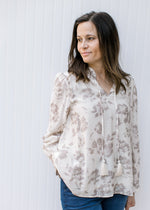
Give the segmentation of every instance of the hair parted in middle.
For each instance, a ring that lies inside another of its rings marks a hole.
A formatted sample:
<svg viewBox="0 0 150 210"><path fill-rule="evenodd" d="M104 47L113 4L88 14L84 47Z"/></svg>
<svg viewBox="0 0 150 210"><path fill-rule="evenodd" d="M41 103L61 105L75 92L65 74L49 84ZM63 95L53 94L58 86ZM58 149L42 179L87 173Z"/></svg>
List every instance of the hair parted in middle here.
<svg viewBox="0 0 150 210"><path fill-rule="evenodd" d="M119 63L119 55L120 45L118 32L114 21L110 15L108 13L104 12L96 12L92 11L92 12L84 14L75 21L73 30L71 46L68 58L68 72L72 72L76 77L76 81L81 80L85 82L89 81L88 75L89 67L88 69L88 64L84 62L77 48L78 41L77 40L77 28L79 24L87 21L91 21L95 26L97 31L99 42L100 50L102 54L102 61L104 66L106 77L110 79L112 82L116 84L116 93L118 93L120 89L121 85L126 92L126 88L122 81L120 80L125 79L128 85L129 85L129 81L128 76L130 76L131 75L127 73L122 70Z"/></svg>

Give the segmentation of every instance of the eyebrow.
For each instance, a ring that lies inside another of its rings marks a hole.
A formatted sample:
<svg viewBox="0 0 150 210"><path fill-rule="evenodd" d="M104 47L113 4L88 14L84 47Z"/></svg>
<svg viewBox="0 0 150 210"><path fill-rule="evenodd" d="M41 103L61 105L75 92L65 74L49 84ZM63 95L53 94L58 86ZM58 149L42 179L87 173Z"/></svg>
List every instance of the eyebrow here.
<svg viewBox="0 0 150 210"><path fill-rule="evenodd" d="M92 34L88 34L85 36L92 36L96 37L96 36ZM77 35L77 37L82 37L79 35Z"/></svg>

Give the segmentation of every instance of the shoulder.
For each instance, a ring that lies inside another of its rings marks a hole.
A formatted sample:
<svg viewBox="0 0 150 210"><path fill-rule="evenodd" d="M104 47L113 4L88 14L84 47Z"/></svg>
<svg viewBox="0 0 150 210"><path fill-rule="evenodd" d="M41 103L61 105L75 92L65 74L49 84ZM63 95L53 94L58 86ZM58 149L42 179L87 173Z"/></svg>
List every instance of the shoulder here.
<svg viewBox="0 0 150 210"><path fill-rule="evenodd" d="M133 76L131 74L129 77L128 75L130 82L131 87L134 83L135 85L135 80Z"/></svg>
<svg viewBox="0 0 150 210"><path fill-rule="evenodd" d="M67 73L69 72L58 72L55 76L55 81L57 82L58 81L62 81L67 80L68 74Z"/></svg>
<svg viewBox="0 0 150 210"><path fill-rule="evenodd" d="M67 72L58 72L55 76L55 80L54 78L55 84L57 84L59 85L67 83L68 77L68 76Z"/></svg>
<svg viewBox="0 0 150 210"><path fill-rule="evenodd" d="M136 92L137 91L135 78L134 77L130 75L130 86L131 92Z"/></svg>
<svg viewBox="0 0 150 210"><path fill-rule="evenodd" d="M70 85L68 84L72 83L76 81L76 79L75 75L67 71L63 72L58 72L55 76L55 84L58 83L59 83L59 85L63 84Z"/></svg>
<svg viewBox="0 0 150 210"><path fill-rule="evenodd" d="M54 88L63 89L69 89L73 86L72 85L76 79L74 75L73 74L66 71L64 72L59 72L55 75L54 84Z"/></svg>
<svg viewBox="0 0 150 210"><path fill-rule="evenodd" d="M128 76L129 81L129 85L125 86L127 87L127 91L129 97L130 95L132 97L133 95L137 96L137 89L135 79L131 74L130 76Z"/></svg>
<svg viewBox="0 0 150 210"><path fill-rule="evenodd" d="M126 80L124 79L122 79L122 83L126 86L126 88L132 89L133 87L134 85L135 87L135 80L133 76L131 75L130 75L126 77L129 82L129 85L128 85Z"/></svg>
<svg viewBox="0 0 150 210"><path fill-rule="evenodd" d="M64 72L58 72L55 76L55 80L61 80L59 81L68 80L72 77L74 77L74 75L73 74L66 71Z"/></svg>

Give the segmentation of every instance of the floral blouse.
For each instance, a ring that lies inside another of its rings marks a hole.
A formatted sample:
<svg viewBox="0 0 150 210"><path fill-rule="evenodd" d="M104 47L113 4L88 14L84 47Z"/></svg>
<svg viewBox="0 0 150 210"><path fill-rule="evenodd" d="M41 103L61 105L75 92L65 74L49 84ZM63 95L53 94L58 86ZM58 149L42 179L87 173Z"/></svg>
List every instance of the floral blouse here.
<svg viewBox="0 0 150 210"><path fill-rule="evenodd" d="M90 80L89 82L80 81L76 82L76 78L74 74L66 72L62 73L57 73L55 80L50 103L50 107L49 124L46 132L43 138L43 149L47 156L51 159L54 166L65 183L72 192L75 195L83 197L110 197L116 193L131 196L139 187L139 167L140 163L139 146L137 110L137 91L134 80L131 76L129 76L130 82L128 87L125 80L122 81L126 87L126 93L122 87L121 87L117 95L115 91L115 85L114 83L109 93L106 93L102 87L97 83L95 71L91 68L89 68L88 76ZM108 174L105 176L100 176L100 169L104 157L106 161L108 170ZM122 165L122 174L119 176L115 176L118 157Z"/></svg>

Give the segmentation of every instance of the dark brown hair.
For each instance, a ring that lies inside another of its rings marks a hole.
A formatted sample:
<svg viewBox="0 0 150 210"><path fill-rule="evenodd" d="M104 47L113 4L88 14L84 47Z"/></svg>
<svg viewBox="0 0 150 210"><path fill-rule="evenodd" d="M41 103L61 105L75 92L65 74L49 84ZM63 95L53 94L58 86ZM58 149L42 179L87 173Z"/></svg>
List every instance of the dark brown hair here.
<svg viewBox="0 0 150 210"><path fill-rule="evenodd" d="M77 49L77 28L79 24L83 22L90 21L95 25L97 32L100 46L100 50L102 54L102 59L106 75L106 77L110 79L112 82L116 84L116 93L118 93L120 89L121 85L126 92L126 86L122 83L121 79L125 79L128 85L129 85L129 81L128 77L130 74L124 72L121 68L118 60L119 56L120 45L118 32L114 21L110 15L108 13L104 12L99 12L97 13L93 11L92 12L84 14L84 15L80 17L75 21L73 30L71 46L68 58L68 72L71 72L76 75L77 80L89 81L88 74L89 69L88 68L88 64L84 62L78 50Z"/></svg>

